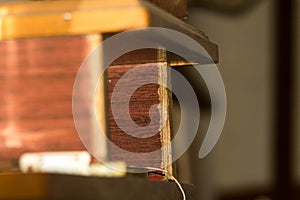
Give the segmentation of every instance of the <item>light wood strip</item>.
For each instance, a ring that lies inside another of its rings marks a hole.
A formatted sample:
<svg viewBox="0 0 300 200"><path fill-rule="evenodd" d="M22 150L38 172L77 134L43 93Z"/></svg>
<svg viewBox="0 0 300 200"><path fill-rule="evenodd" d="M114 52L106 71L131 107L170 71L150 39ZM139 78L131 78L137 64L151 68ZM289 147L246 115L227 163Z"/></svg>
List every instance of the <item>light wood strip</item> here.
<svg viewBox="0 0 300 200"><path fill-rule="evenodd" d="M37 1L9 3L2 4L0 7L0 23L1 27L0 34L0 39L9 39L61 35L72 35L92 33L110 32L114 32L137 28L146 27L149 25L148 14L145 8L141 6L138 0L113 1L105 0L98 1L90 0L79 1L79 0L63 0L59 1Z"/></svg>

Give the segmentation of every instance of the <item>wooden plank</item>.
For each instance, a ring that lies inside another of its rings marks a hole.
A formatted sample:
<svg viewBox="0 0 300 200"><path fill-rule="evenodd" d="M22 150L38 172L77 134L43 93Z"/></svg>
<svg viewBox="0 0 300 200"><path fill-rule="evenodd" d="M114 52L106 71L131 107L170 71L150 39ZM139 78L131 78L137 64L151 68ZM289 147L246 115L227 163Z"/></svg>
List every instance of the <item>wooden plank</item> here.
<svg viewBox="0 0 300 200"><path fill-rule="evenodd" d="M0 23L1 27L0 34L0 39L9 39L29 37L51 36L58 35L74 35L92 33L113 32L136 28L147 27L149 23L147 10L141 6L138 0L131 0L117 1L103 0L99 1L93 0L85 0L81 1L77 0L62 0L60 1L34 1L2 3L0 6ZM119 20L125 18L123 17L126 16L126 20Z"/></svg>
<svg viewBox="0 0 300 200"><path fill-rule="evenodd" d="M118 32L138 28L143 28L151 26L169 28L183 33L189 36L202 45L216 63L218 60L218 50L217 46L208 40L204 33L196 29L151 3L143 0L133 0L117 1L103 0L99 1L93 0L61 0L59 1L29 1L25 3L16 2L4 3L0 5L0 40L20 38L49 36L62 35L73 35L95 33L105 33ZM183 67L184 63L178 61L173 64L179 64ZM188 47L184 47L192 52L194 51ZM170 41L177 43L179 41Z"/></svg>
<svg viewBox="0 0 300 200"><path fill-rule="evenodd" d="M158 84L151 84L141 87L132 94L130 101L129 108L124 107L124 110L118 110L119 119L128 124L127 128L131 130L130 122L133 121L139 126L147 126L148 131L158 133L153 136L149 136L149 133L145 132L137 132L136 134L140 135L140 139L132 136L125 132L117 125L111 109L111 100L113 91L117 83L124 74L136 67L148 66L141 71L140 70L141 76L137 77L129 77L127 81L128 87L132 84L138 83L140 79L146 78L158 83L158 68L157 63L147 63L149 64L114 66L109 66L107 73L109 102L108 104L109 136L114 145L110 147L110 156L112 160L121 160L126 162L129 166L148 167L153 167L160 168L162 160L160 134L159 128L160 125L158 121L150 127L149 126L150 121L149 110L152 105L159 104ZM122 148L130 153L138 153L140 157L139 159L125 152L120 152L116 147ZM123 99L123 94L118 94L117 102L115 101L112 103L119 104L124 104ZM155 119L160 119L159 109L156 109L154 113L152 113ZM158 151L156 155L150 157L146 154L153 151ZM127 118L126 113L126 109L128 109L132 118ZM123 91L126 95L126 91Z"/></svg>
<svg viewBox="0 0 300 200"><path fill-rule="evenodd" d="M118 199L127 200L137 199L150 200L175 200L182 199L182 195L178 187L174 182L162 181L150 181L143 178L134 177L116 178L109 178L89 177L68 175L50 174L0 174L0 199L11 200L17 199L22 200L34 199L35 200L50 200L65 199L92 200L96 199L111 200L120 200ZM193 187L191 185L183 184L183 188L186 194L187 200L191 200L192 198Z"/></svg>
<svg viewBox="0 0 300 200"><path fill-rule="evenodd" d="M46 190L46 186L45 177L43 176L31 176L33 175L26 176L19 174L21 175L0 174L1 178L0 179L0 184L2 189L0 191L0 199L8 199L6 200L13 199L32 199L34 200L41 199L46 196L47 191Z"/></svg>
<svg viewBox="0 0 300 200"><path fill-rule="evenodd" d="M12 40L0 42L0 86L1 90L0 99L0 162L7 160L17 160L23 152L76 150L85 150L75 128L72 113L72 91L76 73L78 69L85 57L93 47L88 41L86 36L60 37ZM87 125L87 127L91 127L91 123L88 119L82 118L81 121ZM91 109L84 106L84 102L82 102L84 109Z"/></svg>
<svg viewBox="0 0 300 200"><path fill-rule="evenodd" d="M122 56L116 61L119 65L113 65L108 67L107 74L107 80L109 100L108 105L108 133L110 140L114 145L109 147L110 156L112 160L121 160L126 162L128 166L161 168L172 174L173 172L171 164L172 163L171 134L171 118L170 113L171 99L171 95L168 89L161 85L169 85L170 78L169 69L167 65L167 60L166 51L162 49L144 49L142 50L137 50ZM139 87L130 97L129 107L125 104L124 97L129 91L121 90L122 94L118 94L117 98L112 101L112 94L118 82L126 74L127 76L122 84L128 85L128 88L138 83L142 80L146 80L149 84ZM147 127L147 131L135 130L134 132L138 137L131 136L129 133L121 129L117 124L116 119L120 120L125 125L127 130L133 131L131 120L138 126L143 127ZM119 105L124 105L124 108L117 110L119 117L113 116L111 105L112 102ZM123 61L130 62L140 61L140 64L127 64L121 65ZM129 108L130 118L125 114ZM134 75L130 75L131 70L136 70ZM150 107L151 109L152 122L150 118ZM125 150L125 152L121 152L118 148ZM132 152L138 154L133 156Z"/></svg>

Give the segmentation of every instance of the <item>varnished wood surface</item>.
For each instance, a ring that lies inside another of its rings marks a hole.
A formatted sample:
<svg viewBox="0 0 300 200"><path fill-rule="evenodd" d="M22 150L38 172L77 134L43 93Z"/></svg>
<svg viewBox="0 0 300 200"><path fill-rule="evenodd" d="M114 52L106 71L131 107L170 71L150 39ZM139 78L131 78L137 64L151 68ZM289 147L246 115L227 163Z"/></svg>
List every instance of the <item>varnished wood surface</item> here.
<svg viewBox="0 0 300 200"><path fill-rule="evenodd" d="M169 164L172 158L172 151L170 145L171 138L170 113L171 98L169 95L169 91L160 84L168 85L171 78L168 73L169 68L167 65L167 52L163 49L139 49L123 55L116 60L109 66L107 71L108 105L108 134L110 139L114 145L109 147L110 155L112 160L124 160L129 166L162 168L172 174L172 168ZM127 130L134 132L136 137L121 129L116 122L116 117L112 113L111 107L112 101L112 92L116 96L115 90L116 84L122 80L125 87L112 103L125 106L116 111L119 115L117 119L123 122ZM130 97L129 108L125 104L124 97L129 92L125 90L133 85L141 86L133 92ZM144 130L135 131L130 122L132 121L136 126L148 127ZM139 85L142 80L150 84ZM152 122L150 118L150 108L154 109L151 114ZM126 114L127 108L130 114L129 118Z"/></svg>
<svg viewBox="0 0 300 200"><path fill-rule="evenodd" d="M1 114L0 119L0 161L15 160L24 152L72 150L85 150L75 130L72 112L72 92L75 75L81 63L90 50L85 36L77 36L75 37L58 37L16 40L5 41L0 43L0 84L2 92L0 96L1 100L0 107ZM157 151L154 156L145 156L141 153L139 159L132 157L126 158L128 163L140 166L160 168L162 160L161 143L161 136L159 132L159 121L148 129L158 133L150 138L141 139L132 137L122 131L116 124L108 106L108 128L111 141L119 147L131 152L140 153ZM150 84L139 88L131 98L129 109L133 120L138 126L147 126L150 122L148 111L152 105L159 104L158 84ZM148 78L154 82L158 82L157 50L150 50L147 55L145 51L129 56L122 56L119 63L135 60L140 62L139 66L147 66L146 70L141 72L141 76L127 81L129 85L134 80ZM137 66L132 64L110 66L107 73L108 98L110 98L115 85L124 74ZM124 155L117 153L114 148L110 148L110 155L113 160L124 160ZM154 113L156 120L161 118L158 108ZM83 118L83 122L92 129L92 126L88 120ZM144 132L140 135L147 136L148 132ZM122 95L119 100L122 101Z"/></svg>
<svg viewBox="0 0 300 200"><path fill-rule="evenodd" d="M84 36L78 36L76 37L58 37L35 39L13 40L0 42L0 86L1 90L0 97L0 161L11 159L17 159L23 152L42 151L83 150L84 148L75 130L72 112L72 92L75 75L82 61L89 51L89 47Z"/></svg>
<svg viewBox="0 0 300 200"><path fill-rule="evenodd" d="M59 1L24 1L8 2L0 4L0 20L1 24L0 35L0 39L11 39L31 37L62 35L72 35L122 31L135 28L147 27L149 23L148 11L141 5L139 0L124 0L120 1L102 0L61 0Z"/></svg>
<svg viewBox="0 0 300 200"><path fill-rule="evenodd" d="M131 129L129 121L133 120L138 126L147 126L148 131L158 133L153 136L147 136L148 132L134 132L140 136L140 138L132 136L120 129L117 124L111 110L111 103L112 93L119 79L126 73L136 67L143 66L148 66L139 71L140 76L129 76L126 81L129 86L138 83L140 79L146 79L158 83L158 67L157 63L147 63L149 64L113 66L108 67L107 76L108 93L109 97L108 110L109 119L108 123L109 131L109 137L115 146L110 146L110 155L112 160L122 160L126 161L128 165L160 168L162 159L162 155L160 150L161 146L159 124L160 115L158 107L153 114L154 118L159 120L151 126L149 126L150 122L149 111L150 107L160 103L158 91L159 85L157 84L150 84L142 86L135 91L130 98L129 111L132 119L128 118L123 114L128 108L124 106L124 109L117 111L120 116L119 118L126 124L128 124L127 128ZM120 104L124 103L123 95L118 93L117 100L112 103ZM138 153L138 159L136 156L118 151L115 147L116 146L131 153ZM147 153L156 151L155 156L150 157L149 155L142 153Z"/></svg>

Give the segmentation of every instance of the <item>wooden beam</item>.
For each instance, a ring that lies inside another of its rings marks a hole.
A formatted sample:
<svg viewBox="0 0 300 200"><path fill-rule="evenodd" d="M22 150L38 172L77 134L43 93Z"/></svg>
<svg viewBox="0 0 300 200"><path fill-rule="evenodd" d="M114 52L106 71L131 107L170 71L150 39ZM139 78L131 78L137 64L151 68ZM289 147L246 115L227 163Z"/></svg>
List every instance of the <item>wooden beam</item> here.
<svg viewBox="0 0 300 200"><path fill-rule="evenodd" d="M150 200L156 199L161 200L173 200L182 199L182 194L177 186L174 182L162 181L151 181L137 177L115 178L111 178L89 177L68 175L50 174L0 174L0 199L10 200L47 199L55 200L62 199L90 199L88 200L97 199L114 200L118 199L127 200L137 199ZM186 194L186 199L191 200L193 188L191 185L182 184L184 190Z"/></svg>
<svg viewBox="0 0 300 200"><path fill-rule="evenodd" d="M169 13L149 2L142 0L129 0L119 1L103 0L99 1L95 0L62 0L58 1L34 1L14 2L4 3L0 5L0 40L51 36L68 35L72 35L119 32L136 28L157 27L162 27L172 29L184 33L202 45L206 50L214 62L218 62L218 49L217 45L213 44L204 33L196 29ZM189 64L176 61L174 65L181 63L180 65ZM183 47L192 52L194 51L188 47ZM169 41L177 43L179 41Z"/></svg>
<svg viewBox="0 0 300 200"><path fill-rule="evenodd" d="M99 1L95 0L62 0L58 1L36 1L14 2L4 3L0 5L0 40L33 37L37 37L61 35L72 35L107 32L116 32L136 28L147 27L149 24L149 19L147 10L142 6L138 0L131 0L117 1L103 0Z"/></svg>

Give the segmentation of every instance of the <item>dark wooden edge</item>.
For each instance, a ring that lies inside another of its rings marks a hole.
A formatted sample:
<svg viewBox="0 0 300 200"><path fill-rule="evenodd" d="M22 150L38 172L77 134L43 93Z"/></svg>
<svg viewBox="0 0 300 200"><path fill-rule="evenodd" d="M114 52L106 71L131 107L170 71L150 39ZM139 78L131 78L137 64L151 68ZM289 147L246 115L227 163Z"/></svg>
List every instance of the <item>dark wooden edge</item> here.
<svg viewBox="0 0 300 200"><path fill-rule="evenodd" d="M151 22L150 24L155 27L159 27L168 28L182 33L185 34L193 39L199 43L207 52L213 61L216 63L219 61L218 57L218 46L209 40L207 36L201 31L181 20L175 17L171 14L166 12L162 9L150 3L145 1L141 1L142 5L143 5L150 11L151 17ZM191 51L191 53L196 52L192 49L188 49L190 48L184 46L182 47L187 48L187 50ZM177 41L173 41L171 42L178 43L178 41ZM167 39L169 38L164 38Z"/></svg>
<svg viewBox="0 0 300 200"><path fill-rule="evenodd" d="M1 188L0 195L0 199L10 200L15 199L20 196L20 192L24 193L23 197L17 199L52 199L92 199L115 200L119 199L126 200L138 199L149 200L173 200L182 199L182 195L178 187L174 182L162 181L150 181L142 178L136 177L112 178L89 177L70 175L48 174L0 174L0 184ZM192 194L193 186L185 184L183 186L188 200L192 200ZM41 191L36 191L38 186ZM28 184L29 181L32 184Z"/></svg>
<svg viewBox="0 0 300 200"><path fill-rule="evenodd" d="M168 12L181 19L186 19L188 16L188 11L187 0L149 0L158 6L162 8Z"/></svg>

